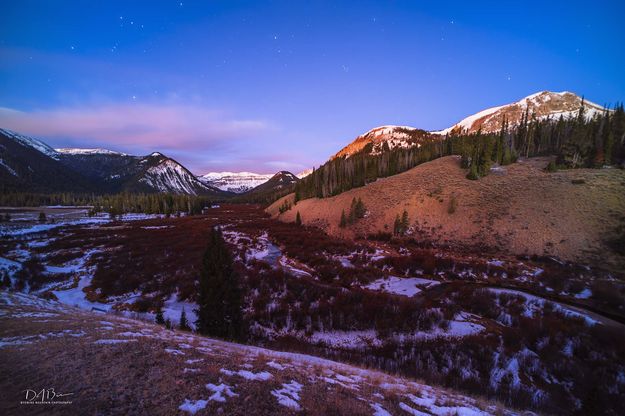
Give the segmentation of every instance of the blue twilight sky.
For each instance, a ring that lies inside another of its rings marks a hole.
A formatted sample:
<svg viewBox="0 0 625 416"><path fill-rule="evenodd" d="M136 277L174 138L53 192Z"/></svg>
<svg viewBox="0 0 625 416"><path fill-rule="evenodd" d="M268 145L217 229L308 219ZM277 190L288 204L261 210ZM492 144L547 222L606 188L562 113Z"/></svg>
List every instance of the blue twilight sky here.
<svg viewBox="0 0 625 416"><path fill-rule="evenodd" d="M103 147L142 155L157 150L175 158L197 173L226 170L245 170L270 173L284 168L296 172L320 163L358 135L380 124L408 125L430 130L444 128L481 109L510 102L541 90L574 91L599 105L625 100L625 1L616 1L397 1L95 1L3 1L0 5L0 126L42 138L55 147Z"/></svg>

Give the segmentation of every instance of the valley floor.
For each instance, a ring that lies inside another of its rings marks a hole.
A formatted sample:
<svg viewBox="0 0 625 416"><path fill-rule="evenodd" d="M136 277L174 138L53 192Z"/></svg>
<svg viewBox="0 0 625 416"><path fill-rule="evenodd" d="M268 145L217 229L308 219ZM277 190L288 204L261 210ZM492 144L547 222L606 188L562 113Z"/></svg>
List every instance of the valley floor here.
<svg viewBox="0 0 625 416"><path fill-rule="evenodd" d="M225 414L268 414L300 411L304 414L453 414L507 413L483 404L493 399L507 408L549 414L622 414L625 398L625 277L619 273L551 257L521 256L429 245L409 237L386 240L337 238L318 229L270 219L259 205L220 205L199 216L164 217L129 214L114 222L104 215L88 217L85 209L47 210L48 221L39 223L36 210L12 209L12 221L0 227L0 283L11 291L2 292L0 323L0 363L6 392L47 386L59 392L79 392L89 414L138 414L148 406L151 414L170 414L203 407L206 414L215 414L220 407ZM234 268L241 277L247 342L258 347L229 344L153 325L157 308L176 326L184 309L191 324L195 321L197 279L209 229L219 225L235 260ZM24 411L9 395L8 414ZM28 405L31 411L49 415L38 405ZM62 415L64 407L50 409ZM271 352L260 347L293 353Z"/></svg>

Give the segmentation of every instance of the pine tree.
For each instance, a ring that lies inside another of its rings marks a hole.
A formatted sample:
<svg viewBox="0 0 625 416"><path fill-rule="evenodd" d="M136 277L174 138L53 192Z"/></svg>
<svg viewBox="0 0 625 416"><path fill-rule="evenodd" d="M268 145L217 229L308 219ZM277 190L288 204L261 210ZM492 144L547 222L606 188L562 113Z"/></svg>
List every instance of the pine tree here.
<svg viewBox="0 0 625 416"><path fill-rule="evenodd" d="M365 206L360 197L359 197L356 203L354 208L355 214L355 218L359 219L364 218L365 214L366 214L366 210Z"/></svg>
<svg viewBox="0 0 625 416"><path fill-rule="evenodd" d="M155 319L156 324L163 325L165 324L165 322L161 307L159 306L157 309Z"/></svg>
<svg viewBox="0 0 625 416"><path fill-rule="evenodd" d="M242 295L239 287L238 276L233 268L233 260L224 240L221 231L217 228L213 228L210 233L208 244L203 257L199 288L198 301L199 308L195 311L198 317L196 324L197 331L203 334L236 340L242 337L242 313L241 309Z"/></svg>
<svg viewBox="0 0 625 416"><path fill-rule="evenodd" d="M408 231L409 227L409 218L408 213L405 209L402 214L401 223L401 234L405 234Z"/></svg>
<svg viewBox="0 0 625 416"><path fill-rule="evenodd" d="M345 214L345 210L342 210L339 226L341 228L345 228L347 224L347 219Z"/></svg>
<svg viewBox="0 0 625 416"><path fill-rule="evenodd" d="M179 328L182 330L190 330L190 328L187 320L185 308L183 307L182 311L181 311L179 323Z"/></svg>
<svg viewBox="0 0 625 416"><path fill-rule="evenodd" d="M400 235L401 233L401 220L398 213L397 213L394 223L393 231L394 235Z"/></svg>
<svg viewBox="0 0 625 416"><path fill-rule="evenodd" d="M295 222L297 226L301 226L302 224L301 215L300 217L300 213L298 210L296 214L296 218Z"/></svg>
<svg viewBox="0 0 625 416"><path fill-rule="evenodd" d="M168 329L172 329L172 324L170 319L168 318L167 318L164 323L166 328Z"/></svg>
<svg viewBox="0 0 625 416"><path fill-rule="evenodd" d="M479 178L476 165L475 163L472 163L468 174L467 175L467 179L474 180L480 179Z"/></svg>

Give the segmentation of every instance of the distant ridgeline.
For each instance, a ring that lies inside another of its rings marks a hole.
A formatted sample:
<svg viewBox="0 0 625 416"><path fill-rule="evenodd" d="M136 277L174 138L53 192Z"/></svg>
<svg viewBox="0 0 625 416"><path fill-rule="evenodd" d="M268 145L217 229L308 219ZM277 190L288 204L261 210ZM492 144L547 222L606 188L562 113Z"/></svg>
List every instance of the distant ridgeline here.
<svg viewBox="0 0 625 416"><path fill-rule="evenodd" d="M504 118L499 132L485 134L480 131L469 134L460 130L442 135L421 130L397 128L398 132L406 137L404 146L393 146L383 143L381 148L375 148L371 141L355 153L344 155L338 154L295 185L295 200L317 197L321 198L336 195L353 188L362 186L379 178L397 174L434 159L450 155L462 155L462 167L468 169L468 179L476 179L487 174L492 164L506 165L514 162L519 157L556 156L556 161L549 166L550 171L560 168L597 168L608 165L623 165L625 161L625 113L622 103L611 111L605 111L590 118L586 117L585 108L583 102L577 116L568 118L563 117L538 119L526 111L518 124L510 127Z"/></svg>

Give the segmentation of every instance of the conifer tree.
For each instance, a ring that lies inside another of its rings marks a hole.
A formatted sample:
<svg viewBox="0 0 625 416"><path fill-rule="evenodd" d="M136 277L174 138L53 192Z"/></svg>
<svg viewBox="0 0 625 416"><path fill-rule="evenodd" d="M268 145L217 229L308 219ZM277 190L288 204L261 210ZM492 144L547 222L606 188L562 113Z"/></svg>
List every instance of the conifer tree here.
<svg viewBox="0 0 625 416"><path fill-rule="evenodd" d="M471 163L470 169L468 174L467 175L467 179L474 180L480 179L479 178L477 168L475 163Z"/></svg>
<svg viewBox="0 0 625 416"><path fill-rule="evenodd" d="M161 307L159 306L157 309L155 319L155 323L160 325L164 325L165 323L165 322Z"/></svg>
<svg viewBox="0 0 625 416"><path fill-rule="evenodd" d="M185 308L183 307L182 311L181 312L179 323L179 328L182 330L190 330L190 328L187 320Z"/></svg>
<svg viewBox="0 0 625 416"><path fill-rule="evenodd" d="M394 235L400 235L401 233L401 220L398 213L397 213L394 223L393 231Z"/></svg>
<svg viewBox="0 0 625 416"><path fill-rule="evenodd" d="M401 233L404 234L408 231L409 227L409 219L408 212L404 209L401 220Z"/></svg>
<svg viewBox="0 0 625 416"><path fill-rule="evenodd" d="M341 228L345 228L347 224L347 219L345 214L345 210L342 210L339 226Z"/></svg>
<svg viewBox="0 0 625 416"><path fill-rule="evenodd" d="M238 276L233 268L233 260L224 240L221 231L217 228L213 228L210 233L208 244L203 257L199 288L198 301L199 307L196 311L197 317L196 325L197 331L203 334L236 340L242 337L242 313L241 309L242 295L239 286Z"/></svg>
<svg viewBox="0 0 625 416"><path fill-rule="evenodd" d="M296 218L295 222L297 226L301 226L302 224L301 216L299 211L298 210L296 214Z"/></svg>

